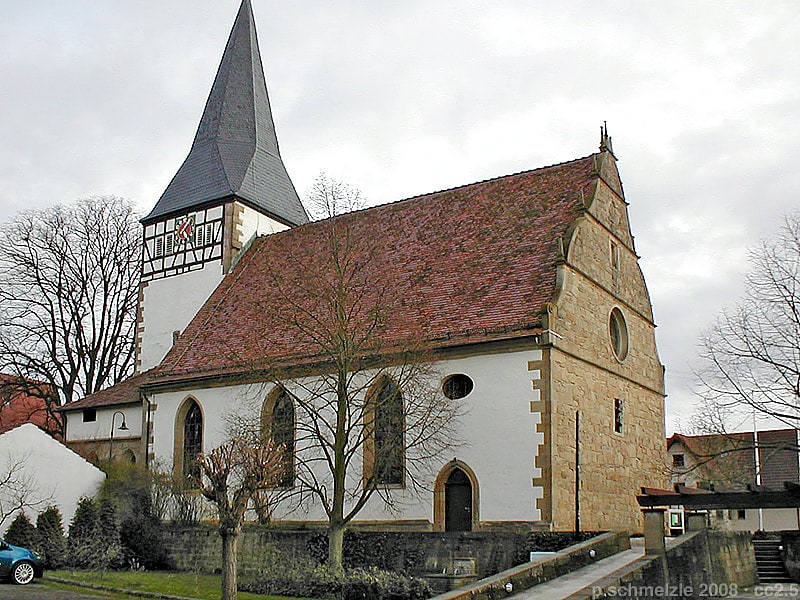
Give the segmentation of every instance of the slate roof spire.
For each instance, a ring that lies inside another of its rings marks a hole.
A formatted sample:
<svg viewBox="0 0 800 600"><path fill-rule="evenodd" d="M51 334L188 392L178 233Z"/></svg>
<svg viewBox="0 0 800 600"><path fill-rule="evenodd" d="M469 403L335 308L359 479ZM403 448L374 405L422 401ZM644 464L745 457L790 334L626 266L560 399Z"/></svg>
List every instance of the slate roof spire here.
<svg viewBox="0 0 800 600"><path fill-rule="evenodd" d="M229 38L189 154L151 212L142 221L146 223L217 201L234 197L288 225L295 225L307 222L308 218L281 158L262 65L250 0L243 0Z"/></svg>

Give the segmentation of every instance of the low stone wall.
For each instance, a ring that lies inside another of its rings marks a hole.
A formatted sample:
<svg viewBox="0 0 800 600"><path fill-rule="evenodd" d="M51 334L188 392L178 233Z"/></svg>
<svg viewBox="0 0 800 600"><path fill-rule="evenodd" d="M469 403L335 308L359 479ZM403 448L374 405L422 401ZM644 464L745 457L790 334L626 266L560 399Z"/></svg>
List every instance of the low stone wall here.
<svg viewBox="0 0 800 600"><path fill-rule="evenodd" d="M609 532L559 551L549 558L521 564L470 585L436 596L436 600L493 600L506 597L512 593L527 589L593 563L629 548L630 544L628 532ZM506 586L511 583L510 592Z"/></svg>
<svg viewBox="0 0 800 600"><path fill-rule="evenodd" d="M649 555L608 576L594 585L570 596L568 600L577 600L620 597L666 597L678 599L694 599L702 597L735 597L734 591L756 583L756 567L751 533L704 530L686 534L675 540L669 545L665 556Z"/></svg>
<svg viewBox="0 0 800 600"><path fill-rule="evenodd" d="M419 576L433 573L454 575L454 563L465 564L458 559L474 559L474 575L484 577L529 561L531 552L556 551L596 535L540 532L521 533L499 532L389 532L347 531L345 538L345 565L349 567L372 566ZM296 562L308 561L316 563L324 562L327 554L327 534L319 529L291 530L253 525L245 527L239 542L239 565L241 573L253 573L263 570L278 559L288 557ZM171 557L178 570L208 572L220 571L221 543L215 525L199 524L189 526L169 525L165 527L165 539Z"/></svg>
<svg viewBox="0 0 800 600"><path fill-rule="evenodd" d="M781 554L786 570L793 581L800 582L800 531L780 531L782 549Z"/></svg>

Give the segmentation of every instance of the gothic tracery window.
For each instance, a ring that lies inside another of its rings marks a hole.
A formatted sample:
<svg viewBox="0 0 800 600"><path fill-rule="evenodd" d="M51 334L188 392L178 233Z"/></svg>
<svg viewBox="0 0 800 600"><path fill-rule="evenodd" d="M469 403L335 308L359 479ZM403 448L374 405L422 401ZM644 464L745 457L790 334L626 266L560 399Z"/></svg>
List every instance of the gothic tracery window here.
<svg viewBox="0 0 800 600"><path fill-rule="evenodd" d="M202 452L203 420L201 411L196 402L192 401L186 413L184 423L183 454L183 474L184 480L188 483L200 481L200 470L197 461L198 455Z"/></svg>
<svg viewBox="0 0 800 600"><path fill-rule="evenodd" d="M404 444L404 414L402 394L397 384L389 378L385 378L372 400L374 424L374 475L376 483L382 485L402 485L403 481L405 451Z"/></svg>
<svg viewBox="0 0 800 600"><path fill-rule="evenodd" d="M291 397L285 390L281 390L280 394L276 400L272 411L271 430L271 437L276 447L283 447L281 470L277 483L279 487L293 487L295 476L295 414L294 407Z"/></svg>

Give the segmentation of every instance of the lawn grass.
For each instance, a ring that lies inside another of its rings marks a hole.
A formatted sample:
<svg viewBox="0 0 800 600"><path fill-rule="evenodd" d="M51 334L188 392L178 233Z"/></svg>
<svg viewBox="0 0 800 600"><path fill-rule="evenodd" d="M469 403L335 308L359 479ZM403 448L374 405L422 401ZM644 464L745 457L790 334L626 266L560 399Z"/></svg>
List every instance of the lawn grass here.
<svg viewBox="0 0 800 600"><path fill-rule="evenodd" d="M86 595L94 595L101 596L105 598L111 598L123 600L140 600L140 597L104 591L90 589L76 585L69 585L56 582L46 579L40 580L42 585L52 589L74 592Z"/></svg>
<svg viewBox="0 0 800 600"><path fill-rule="evenodd" d="M135 571L104 572L90 571L56 571L46 571L46 576L50 576L82 583L95 584L120 589L150 592L208 600L219 600L221 596L221 576L192 573L153 572ZM278 599L283 597L262 595L243 592L239 592L239 600L259 600Z"/></svg>

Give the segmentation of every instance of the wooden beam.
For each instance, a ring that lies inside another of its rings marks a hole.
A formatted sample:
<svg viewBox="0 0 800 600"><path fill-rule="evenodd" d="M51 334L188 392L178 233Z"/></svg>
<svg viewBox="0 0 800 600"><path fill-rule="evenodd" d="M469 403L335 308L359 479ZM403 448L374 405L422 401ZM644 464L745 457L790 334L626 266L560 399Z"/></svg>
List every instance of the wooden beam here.
<svg viewBox="0 0 800 600"><path fill-rule="evenodd" d="M800 485L797 490L789 491L772 491L774 490L700 493L658 493L664 491L651 489L647 491L656 493L646 493L637 496L637 501L640 506L648 508L681 505L687 508L712 510L719 509L764 508L800 508Z"/></svg>

